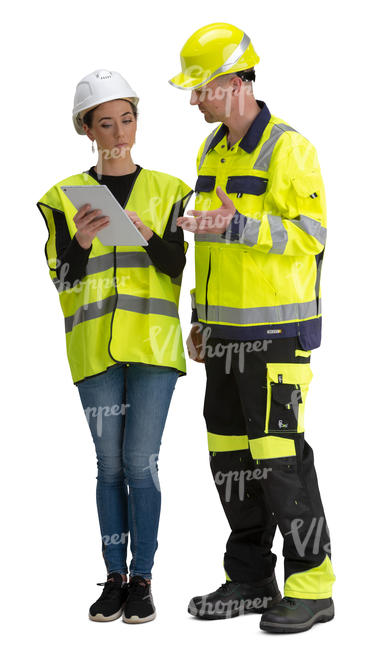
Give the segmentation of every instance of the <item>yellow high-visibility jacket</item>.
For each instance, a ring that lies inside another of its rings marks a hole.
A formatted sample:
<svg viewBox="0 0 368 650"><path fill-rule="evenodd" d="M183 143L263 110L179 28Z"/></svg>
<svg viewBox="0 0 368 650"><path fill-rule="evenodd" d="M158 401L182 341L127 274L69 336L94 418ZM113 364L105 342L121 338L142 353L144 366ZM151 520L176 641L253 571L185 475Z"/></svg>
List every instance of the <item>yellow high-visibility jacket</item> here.
<svg viewBox="0 0 368 650"><path fill-rule="evenodd" d="M216 187L220 186L232 200L237 210L227 230L221 235L195 234L195 265L196 285L192 292L192 321L211 325L211 335L225 338L246 340L298 336L301 349L310 350L319 346L321 338L321 303L320 276L326 237L326 211L325 192L315 148L306 138L282 120L272 115L263 101L257 100L261 110L242 139L229 149L227 145L227 128L223 123L202 143L197 156L196 210L212 210L222 205L216 193Z"/></svg>
<svg viewBox="0 0 368 650"><path fill-rule="evenodd" d="M181 376L186 373L186 368L178 310L181 282L181 275L174 279L156 269L143 246L105 246L95 236L86 269L86 275L73 285L59 278L56 270L60 264L58 253L58 241L73 238L77 230L73 217L77 211L61 189L61 185L95 185L99 182L86 172L68 177L55 184L37 203L47 225L49 236L45 246L45 252L50 276L58 291L65 324L67 355L74 384L86 378L105 371L111 366L119 362L136 362L176 368ZM193 191L180 179L157 171L141 169L135 180L127 201L124 207L137 213L145 224L162 237L173 209L175 216L180 216Z"/></svg>

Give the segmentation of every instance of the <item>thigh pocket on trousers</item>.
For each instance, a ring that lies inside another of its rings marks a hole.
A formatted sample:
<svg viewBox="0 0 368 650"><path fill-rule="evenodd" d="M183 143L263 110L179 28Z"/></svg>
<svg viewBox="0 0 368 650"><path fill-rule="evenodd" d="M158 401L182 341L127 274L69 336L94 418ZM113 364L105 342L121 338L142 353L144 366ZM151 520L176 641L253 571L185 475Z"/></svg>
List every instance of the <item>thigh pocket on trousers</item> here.
<svg viewBox="0 0 368 650"><path fill-rule="evenodd" d="M265 423L265 433L295 433L304 432L304 411L306 398L310 382L313 376L309 363L267 363L267 401Z"/></svg>

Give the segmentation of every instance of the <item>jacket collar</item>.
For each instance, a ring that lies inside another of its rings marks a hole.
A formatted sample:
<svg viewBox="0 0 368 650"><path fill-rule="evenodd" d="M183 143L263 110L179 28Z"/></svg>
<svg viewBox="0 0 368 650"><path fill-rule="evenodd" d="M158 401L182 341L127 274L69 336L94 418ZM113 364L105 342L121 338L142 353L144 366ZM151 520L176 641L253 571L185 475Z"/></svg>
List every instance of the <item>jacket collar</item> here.
<svg viewBox="0 0 368 650"><path fill-rule="evenodd" d="M256 148L269 121L271 116L271 114L265 102L261 100L256 100L258 105L262 109L251 124L247 132L237 145L243 148L242 149L248 153L250 153ZM228 132L228 128L223 122L214 136L210 145L209 150L213 149L223 138Z"/></svg>

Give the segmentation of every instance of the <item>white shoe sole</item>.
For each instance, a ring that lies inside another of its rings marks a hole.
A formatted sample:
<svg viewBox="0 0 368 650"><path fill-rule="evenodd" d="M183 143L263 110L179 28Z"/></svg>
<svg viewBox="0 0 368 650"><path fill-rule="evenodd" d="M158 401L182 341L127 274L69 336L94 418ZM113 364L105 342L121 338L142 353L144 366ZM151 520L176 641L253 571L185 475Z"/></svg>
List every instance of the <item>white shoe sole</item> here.
<svg viewBox="0 0 368 650"><path fill-rule="evenodd" d="M90 620L100 622L107 622L115 620L121 617L123 612L123 607L115 613L109 616L104 616L103 614L99 613L92 616L89 612L88 616Z"/></svg>
<svg viewBox="0 0 368 650"><path fill-rule="evenodd" d="M146 617L141 618L137 616L133 616L128 618L123 615L123 622L130 624L137 624L141 623L148 622L156 618L156 611L150 615Z"/></svg>

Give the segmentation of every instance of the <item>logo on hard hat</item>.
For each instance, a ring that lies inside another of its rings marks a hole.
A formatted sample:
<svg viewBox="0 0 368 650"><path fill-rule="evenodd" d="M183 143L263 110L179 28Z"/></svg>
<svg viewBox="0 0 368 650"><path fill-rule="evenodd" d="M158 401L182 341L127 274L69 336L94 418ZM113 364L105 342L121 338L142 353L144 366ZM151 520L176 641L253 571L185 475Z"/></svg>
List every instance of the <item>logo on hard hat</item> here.
<svg viewBox="0 0 368 650"><path fill-rule="evenodd" d="M99 71L96 75L97 78L102 79L107 79L112 77L111 73L110 71L102 70L103 71Z"/></svg>

